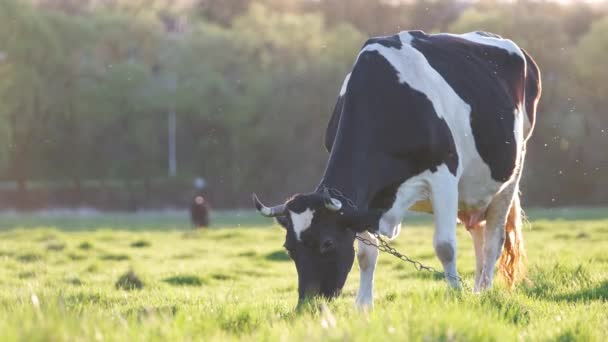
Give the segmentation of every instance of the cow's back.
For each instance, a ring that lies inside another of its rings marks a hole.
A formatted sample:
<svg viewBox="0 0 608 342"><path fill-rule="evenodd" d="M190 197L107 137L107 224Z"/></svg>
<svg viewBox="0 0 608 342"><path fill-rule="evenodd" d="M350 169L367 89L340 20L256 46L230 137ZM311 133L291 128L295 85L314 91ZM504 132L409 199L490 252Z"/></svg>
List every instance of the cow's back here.
<svg viewBox="0 0 608 342"><path fill-rule="evenodd" d="M461 151L468 154L477 153L489 168L493 180L504 183L512 176L519 154L522 140L518 137L521 124L516 121L523 118L525 83L525 59L520 49L510 41L478 33L471 33L463 35L449 35L445 34L431 35L412 33L411 46L422 53L431 67L437 71L462 100L470 106L468 117L453 119L470 126L476 151Z"/></svg>
<svg viewBox="0 0 608 342"><path fill-rule="evenodd" d="M364 150L369 147L358 146L354 137L364 130L383 130L371 133L381 144L368 140L378 151L391 151L391 156L410 158L408 167L403 167L405 179L425 170L433 171L442 161L459 177L463 177L462 190L466 197L486 196L469 188L484 188L490 193L511 179L519 161L524 142L524 137L528 137L533 125L536 102L540 93L540 76L536 66L527 55L512 42L491 34L479 32L457 35L444 34L428 35L419 31L407 31L394 36L370 39L361 50L351 74L346 78L326 134L326 145L329 151L337 145ZM419 93L418 102L410 104L385 98L388 93L392 99L397 91L403 99ZM412 147L434 154L434 160L411 154ZM393 73L393 77L383 77L391 84L381 84L368 81L384 79L373 73ZM389 68L365 67L371 58L377 60L376 64L389 65ZM331 160L347 154L343 150L332 154L328 171L332 169ZM351 123L355 121L368 120L365 125ZM398 144L404 153L400 153L394 144ZM398 162L390 161L391 166L399 166ZM399 132L412 132L400 136ZM335 164L346 165L348 161Z"/></svg>

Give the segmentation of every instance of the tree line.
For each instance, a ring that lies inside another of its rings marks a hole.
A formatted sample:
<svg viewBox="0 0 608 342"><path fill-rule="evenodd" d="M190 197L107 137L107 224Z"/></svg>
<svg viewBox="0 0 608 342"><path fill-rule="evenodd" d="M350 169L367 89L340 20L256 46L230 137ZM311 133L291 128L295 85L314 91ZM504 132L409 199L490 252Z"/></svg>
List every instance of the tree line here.
<svg viewBox="0 0 608 342"><path fill-rule="evenodd" d="M212 202L221 207L248 206L248 194L255 190L270 200L283 200L288 193L312 191L321 176L327 156L321 141L341 83L366 37L411 30L465 32L484 29L511 39L530 52L541 67L544 82L535 135L530 142L523 188L525 201L538 205L584 205L608 203L608 114L608 69L604 58L608 48L608 19L606 6L578 3L567 6L548 1L487 1L469 2L434 0L401 1L363 0L339 1L276 0L114 1L35 1L1 0L0 5L0 196L0 206L26 206L34 188L50 192L66 187L77 194L75 205L86 204L86 192L115 183L117 191L132 191L135 187L155 198L156 206L172 205L179 196L168 196L170 185L185 192L194 176L205 177ZM168 177L170 113L175 113L177 175Z"/></svg>

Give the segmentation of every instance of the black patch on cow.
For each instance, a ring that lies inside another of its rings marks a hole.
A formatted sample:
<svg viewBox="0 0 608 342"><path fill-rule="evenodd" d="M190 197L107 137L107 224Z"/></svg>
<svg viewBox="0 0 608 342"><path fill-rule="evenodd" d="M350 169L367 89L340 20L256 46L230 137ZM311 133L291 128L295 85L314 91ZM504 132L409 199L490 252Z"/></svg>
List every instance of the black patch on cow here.
<svg viewBox="0 0 608 342"><path fill-rule="evenodd" d="M280 216L275 218L276 222L281 226L286 229L289 229L290 222L289 217L288 215L284 216Z"/></svg>
<svg viewBox="0 0 608 342"><path fill-rule="evenodd" d="M339 96L335 105L333 113L329 121L326 129L325 140L325 146L327 151L330 153L334 142L343 106L344 98L343 96Z"/></svg>
<svg viewBox="0 0 608 342"><path fill-rule="evenodd" d="M298 194L294 195L291 199L287 201L287 210L300 214L305 211L309 209L317 211L325 207L326 199L322 193L314 192L315 193L303 194Z"/></svg>
<svg viewBox="0 0 608 342"><path fill-rule="evenodd" d="M446 242L439 242L435 248L437 256L443 264L449 263L453 261L454 261L454 249L452 245L450 243Z"/></svg>
<svg viewBox="0 0 608 342"><path fill-rule="evenodd" d="M337 100L331 117L326 128L325 141L325 146L327 151L330 153L334 142L344 102L344 98L346 94L339 96ZM390 36L378 37L371 38L366 41L363 47L373 44L379 44L386 47L398 49L401 49L403 44L398 34ZM410 34L417 34L424 35L424 32L420 31L410 31Z"/></svg>
<svg viewBox="0 0 608 342"><path fill-rule="evenodd" d="M455 36L445 35L424 35L416 34L410 44L422 53L430 64L447 82L460 97L471 106L470 122L477 149L483 161L490 167L492 179L503 182L511 178L516 162L516 148L514 132L515 108L523 101L524 87L524 62L522 58L501 48L475 43Z"/></svg>
<svg viewBox="0 0 608 342"><path fill-rule="evenodd" d="M328 130L335 137L330 158L322 184L327 184L343 190L347 196L365 207L369 206L372 199L376 198L374 205L385 207L389 204L389 198L393 197L398 186L406 180L427 170L435 172L440 164L446 164L450 172L455 174L458 166L458 158L452 134L445 120L439 117L435 111L432 103L425 94L414 89L407 84L400 83L395 69L378 51L365 51L361 53L350 77L347 93L344 97L340 118L329 125ZM337 120L337 131L332 129L335 124Z"/></svg>
<svg viewBox="0 0 608 342"><path fill-rule="evenodd" d="M389 184L375 193L371 201L370 207L375 208L390 208L393 204L396 198L396 194L398 189L402 182L396 182L392 184Z"/></svg>
<svg viewBox="0 0 608 342"><path fill-rule="evenodd" d="M423 31L417 30L414 30L406 32L411 36L419 38L423 38L427 36L427 34Z"/></svg>
<svg viewBox="0 0 608 342"><path fill-rule="evenodd" d="M401 39L400 39L399 35L394 35L390 36L387 36L370 38L365 42L364 47L373 44L379 44L386 47L390 48L401 49L402 45Z"/></svg>
<svg viewBox="0 0 608 342"><path fill-rule="evenodd" d="M338 127L338 123L342 112L345 94L343 96L339 96L337 100L326 130L325 142L326 151L331 152L331 151ZM371 38L366 41L363 47L373 44L379 44L386 47L398 49L401 49L403 44L398 34L390 36L378 37ZM416 33L425 34L421 31L410 31L410 33Z"/></svg>

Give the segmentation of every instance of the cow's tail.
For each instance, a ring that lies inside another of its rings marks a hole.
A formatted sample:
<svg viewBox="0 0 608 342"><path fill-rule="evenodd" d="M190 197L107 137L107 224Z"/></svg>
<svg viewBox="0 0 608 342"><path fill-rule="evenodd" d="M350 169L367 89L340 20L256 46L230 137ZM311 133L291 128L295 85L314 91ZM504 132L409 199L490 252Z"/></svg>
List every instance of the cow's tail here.
<svg viewBox="0 0 608 342"><path fill-rule="evenodd" d="M519 194L515 194L507 218L505 229L506 237L502 254L499 261L499 272L511 288L521 281L525 279L526 267L526 257L522 232L522 228L523 214L520 205Z"/></svg>

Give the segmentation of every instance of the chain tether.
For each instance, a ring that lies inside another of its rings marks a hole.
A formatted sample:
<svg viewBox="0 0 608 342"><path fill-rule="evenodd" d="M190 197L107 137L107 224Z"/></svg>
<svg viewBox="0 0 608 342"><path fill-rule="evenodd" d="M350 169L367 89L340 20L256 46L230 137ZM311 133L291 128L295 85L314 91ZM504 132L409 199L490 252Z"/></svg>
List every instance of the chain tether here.
<svg viewBox="0 0 608 342"><path fill-rule="evenodd" d="M362 237L357 234L356 239L366 245L375 247L381 251L392 255L405 262L411 263L417 271L422 271L422 270L437 274L443 277L450 278L458 281L463 288L470 291L469 287L462 278L456 275L448 275L444 272L439 271L433 267L425 265L418 261L410 258L407 256L399 252L394 248L389 245L387 241L382 238L378 232L369 232L375 237L379 243L377 244L369 240ZM324 187L326 189L333 195L341 197L351 207L356 210L358 210L357 206L351 199L346 196L339 190L334 188Z"/></svg>
<svg viewBox="0 0 608 342"><path fill-rule="evenodd" d="M345 200L347 204L351 207L356 210L358 210L358 208L356 204L350 198L345 195L339 190L334 188L326 187L324 185L324 189L328 189L326 190L332 195L340 197L344 200Z"/></svg>
<svg viewBox="0 0 608 342"><path fill-rule="evenodd" d="M417 271L427 271L445 277L457 280L461 285L461 286L467 290L471 290L461 277L454 275L448 275L444 272L439 271L433 267L425 265L418 261L410 258L406 255L402 254L392 247L381 237L379 233L376 232L372 233L379 242L379 244L375 244L375 243L356 234L356 239L367 245L375 247L379 250L386 253L390 254L396 257L401 260L412 264Z"/></svg>

